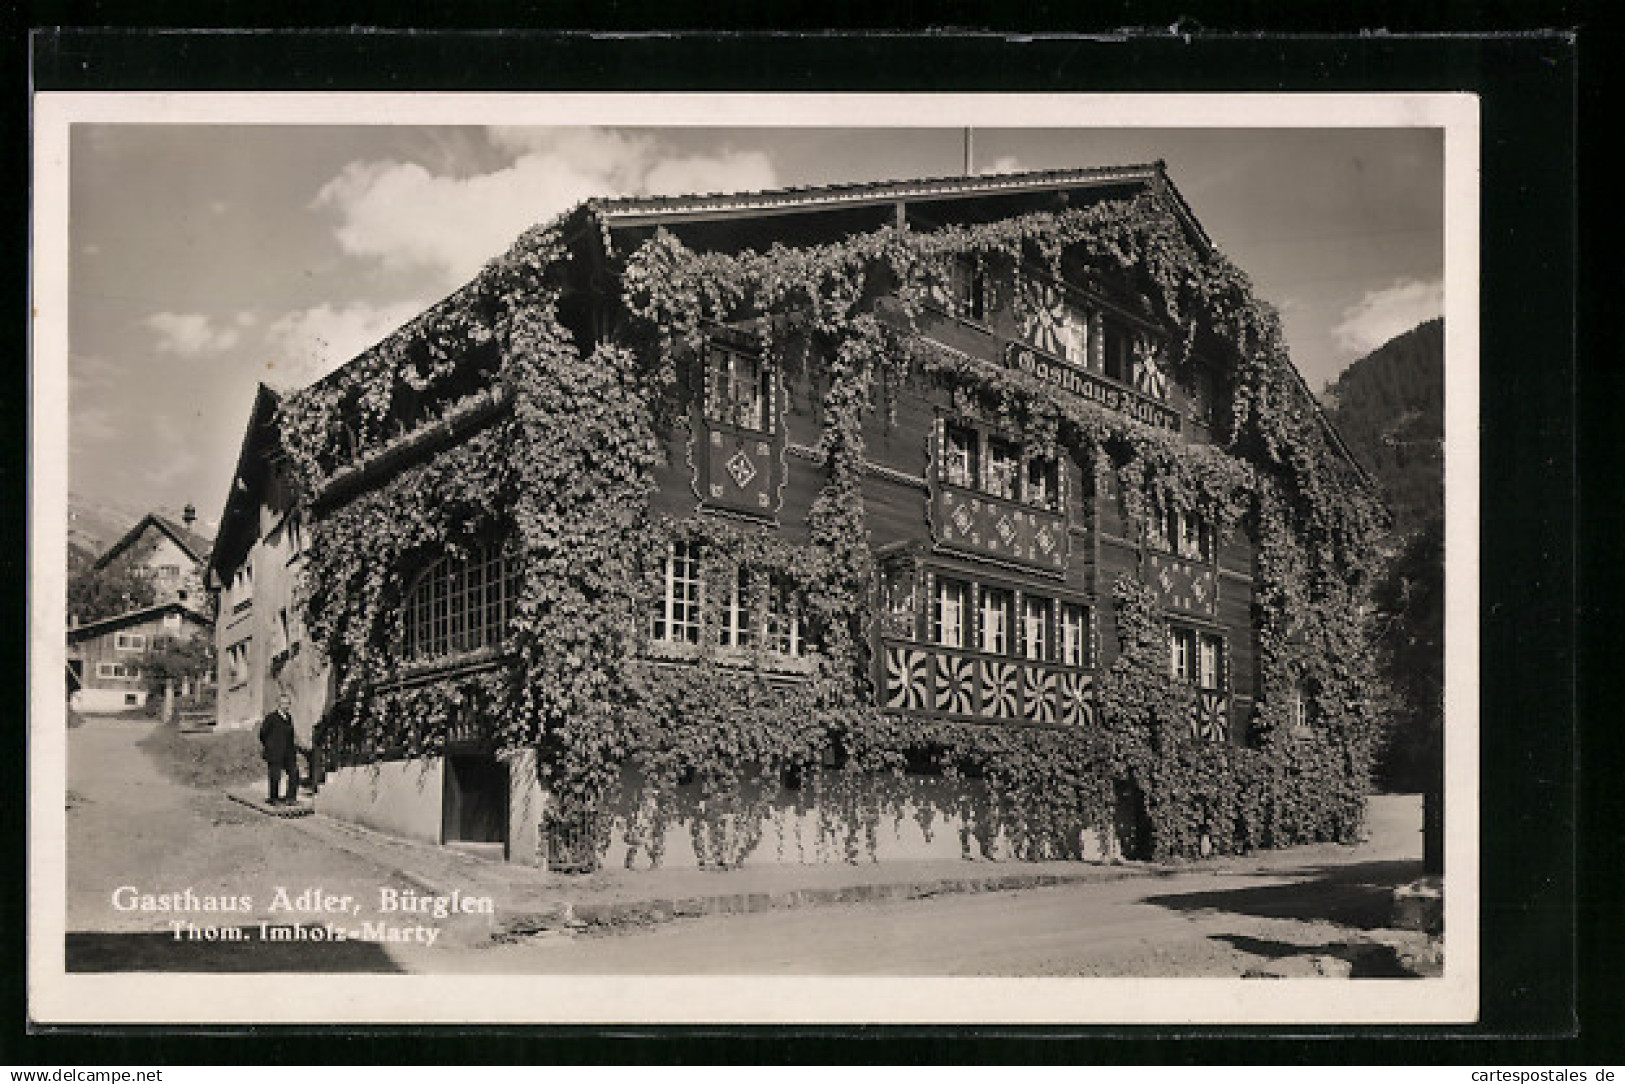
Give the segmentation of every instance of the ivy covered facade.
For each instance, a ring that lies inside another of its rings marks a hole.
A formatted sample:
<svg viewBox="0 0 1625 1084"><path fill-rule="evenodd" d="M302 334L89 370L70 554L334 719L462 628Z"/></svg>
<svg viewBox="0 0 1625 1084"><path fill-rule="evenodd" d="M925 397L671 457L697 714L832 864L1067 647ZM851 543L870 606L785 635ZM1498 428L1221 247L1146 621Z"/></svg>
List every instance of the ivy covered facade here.
<svg viewBox="0 0 1625 1084"><path fill-rule="evenodd" d="M659 864L965 857L1185 856L1355 837L1383 727L1365 603L1385 512L1287 359L1278 320L1214 247L1160 165L847 186L740 195L590 202L524 236L467 286L280 408L279 437L304 522L303 620L334 674L319 731L330 811L442 840L486 840L522 862Z"/></svg>

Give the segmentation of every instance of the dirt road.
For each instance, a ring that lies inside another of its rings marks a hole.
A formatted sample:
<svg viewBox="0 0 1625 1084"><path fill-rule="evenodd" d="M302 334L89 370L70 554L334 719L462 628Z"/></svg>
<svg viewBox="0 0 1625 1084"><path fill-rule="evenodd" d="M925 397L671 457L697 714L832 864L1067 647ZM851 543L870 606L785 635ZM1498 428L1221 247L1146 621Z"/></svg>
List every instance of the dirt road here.
<svg viewBox="0 0 1625 1084"><path fill-rule="evenodd" d="M1390 888L1416 875L1413 862L1371 863L1232 876L1206 871L1110 882L905 902L857 904L680 921L616 936L541 939L486 949L433 953L417 950L402 959L413 970L526 973L976 976L1240 976L1250 972L1399 977L1408 974L1394 949L1419 949L1425 938L1377 929L1387 916Z"/></svg>
<svg viewBox="0 0 1625 1084"><path fill-rule="evenodd" d="M182 970L190 959L230 955L223 965L235 970L256 970L273 957L279 970L398 970L383 948L377 944L248 946L226 955L214 951L218 946L176 940L167 925L176 915L118 909L112 897L122 887L153 895L192 891L196 896L249 897L254 902L242 919L276 918L267 909L277 885L297 892L314 885L334 894L376 894L380 885L401 884L390 871L315 840L290 823L268 818L229 801L221 792L190 789L163 777L146 752L136 745L157 723L92 719L69 732L66 870L70 970L149 965Z"/></svg>
<svg viewBox="0 0 1625 1084"><path fill-rule="evenodd" d="M1268 854L1105 882L896 902L871 902L693 919L605 935L550 936L495 944L445 938L432 946L358 941L315 943L250 941L230 945L177 939L169 924L176 916L118 909L115 891L252 897L253 907L225 922L290 921L268 910L275 889L320 886L324 893L374 899L382 886L409 887L383 858L373 862L293 823L268 818L228 801L221 792L181 786L161 774L139 742L154 724L91 720L69 733L68 854L68 963L70 970L391 971L540 974L671 974L1233 976L1251 973L1405 975L1402 956L1426 939L1378 929L1388 919L1390 890L1420 873L1419 811L1401 800L1373 804L1373 840L1357 849L1318 847Z"/></svg>

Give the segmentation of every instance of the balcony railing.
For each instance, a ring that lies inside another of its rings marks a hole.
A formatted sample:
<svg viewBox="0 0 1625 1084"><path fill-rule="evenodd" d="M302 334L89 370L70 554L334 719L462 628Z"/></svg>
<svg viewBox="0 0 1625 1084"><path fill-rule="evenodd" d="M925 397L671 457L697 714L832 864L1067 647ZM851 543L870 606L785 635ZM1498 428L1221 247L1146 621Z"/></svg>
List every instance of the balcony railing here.
<svg viewBox="0 0 1625 1084"><path fill-rule="evenodd" d="M880 698L882 708L911 715L944 717L982 722L1067 727L1093 726L1096 716L1093 672L1050 662L1026 660L899 640L883 640L881 652Z"/></svg>

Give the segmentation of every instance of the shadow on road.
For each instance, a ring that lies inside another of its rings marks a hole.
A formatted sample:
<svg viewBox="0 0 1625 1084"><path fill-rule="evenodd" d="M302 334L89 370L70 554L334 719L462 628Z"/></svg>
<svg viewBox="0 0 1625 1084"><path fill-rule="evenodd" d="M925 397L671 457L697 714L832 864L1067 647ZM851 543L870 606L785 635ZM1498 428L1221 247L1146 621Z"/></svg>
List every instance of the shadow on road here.
<svg viewBox="0 0 1625 1084"><path fill-rule="evenodd" d="M1146 902L1179 911L1221 911L1266 918L1329 922L1364 930L1383 928L1390 924L1393 889L1422 875L1421 861L1382 861L1281 871L1278 875L1305 878L1286 884L1210 891L1199 891L1148 896Z"/></svg>
<svg viewBox="0 0 1625 1084"><path fill-rule="evenodd" d="M405 970L392 961L380 944L362 941L322 942L272 942L255 939L236 942L178 941L168 932L69 932L66 936L66 972L401 972Z"/></svg>
<svg viewBox="0 0 1625 1084"><path fill-rule="evenodd" d="M1404 966L1394 948L1388 945L1365 943L1351 944L1334 942L1320 945L1307 945L1229 934L1211 936L1211 940L1223 942L1242 952L1274 960L1296 957L1334 957L1350 964L1349 978L1415 978L1420 976Z"/></svg>

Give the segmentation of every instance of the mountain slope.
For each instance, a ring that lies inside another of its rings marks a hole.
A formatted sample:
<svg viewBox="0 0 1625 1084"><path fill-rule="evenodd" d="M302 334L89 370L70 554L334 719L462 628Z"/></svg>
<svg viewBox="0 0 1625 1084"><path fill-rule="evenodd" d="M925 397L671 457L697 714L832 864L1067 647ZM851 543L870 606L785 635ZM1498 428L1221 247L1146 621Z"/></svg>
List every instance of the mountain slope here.
<svg viewBox="0 0 1625 1084"><path fill-rule="evenodd" d="M1442 318L1435 318L1399 336L1349 366L1327 392L1329 415L1347 444L1378 482L1395 516L1396 533L1406 535L1419 527L1429 516L1443 513L1443 467L1444 327Z"/></svg>

